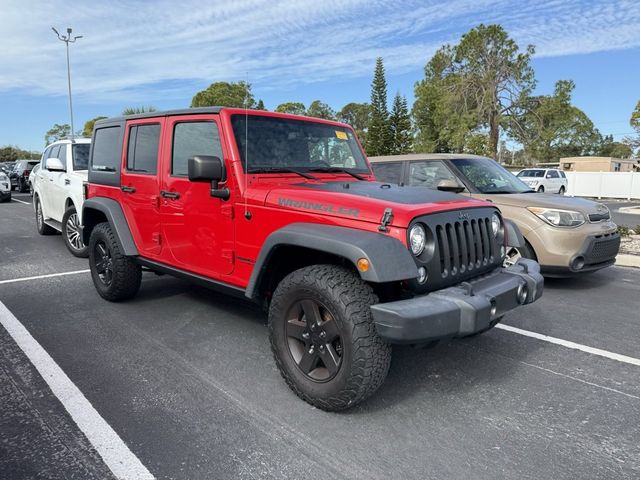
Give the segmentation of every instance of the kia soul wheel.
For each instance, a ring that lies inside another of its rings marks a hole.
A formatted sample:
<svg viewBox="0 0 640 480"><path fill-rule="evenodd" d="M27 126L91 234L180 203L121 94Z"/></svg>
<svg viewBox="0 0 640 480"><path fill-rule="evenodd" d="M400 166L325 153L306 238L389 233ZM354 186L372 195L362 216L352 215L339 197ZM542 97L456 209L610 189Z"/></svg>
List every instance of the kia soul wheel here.
<svg viewBox="0 0 640 480"><path fill-rule="evenodd" d="M80 232L80 225L77 212L75 207L71 206L66 211L63 217L62 224L62 233L65 244L67 248L74 256L84 258L88 257L88 247L85 246Z"/></svg>
<svg viewBox="0 0 640 480"><path fill-rule="evenodd" d="M137 294L141 283L141 267L121 252L117 241L109 224L105 222L97 225L92 231L89 243L89 260L92 279L97 291L104 299L115 302L132 298Z"/></svg>
<svg viewBox="0 0 640 480"><path fill-rule="evenodd" d="M372 321L370 306L378 300L371 288L352 271L333 265L315 265L295 271L283 279L275 290L269 310L270 340L275 361L284 379L294 392L305 401L323 410L334 411L349 408L365 399L375 392L383 382L388 372L391 356L391 347L379 337Z"/></svg>

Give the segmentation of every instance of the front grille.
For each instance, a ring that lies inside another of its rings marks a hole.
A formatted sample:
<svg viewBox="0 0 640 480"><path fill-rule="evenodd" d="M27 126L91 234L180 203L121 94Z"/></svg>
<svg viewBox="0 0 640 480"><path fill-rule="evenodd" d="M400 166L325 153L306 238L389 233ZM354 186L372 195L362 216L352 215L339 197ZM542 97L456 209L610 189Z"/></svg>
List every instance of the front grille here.
<svg viewBox="0 0 640 480"><path fill-rule="evenodd" d="M615 231L614 233L597 236L585 256L585 264L596 264L612 260L618 254L620 243L620 235Z"/></svg>
<svg viewBox="0 0 640 480"><path fill-rule="evenodd" d="M416 219L412 223L419 222L423 224L427 233L427 242L428 246L422 254L416 258L416 263L420 266L426 266L428 273L428 279L425 286L419 290L434 290L458 283L486 272L498 266L501 260L498 251L500 246L497 239L493 236L491 228L491 217L497 210L490 208L475 208L423 216Z"/></svg>
<svg viewBox="0 0 640 480"><path fill-rule="evenodd" d="M610 218L610 212L608 211L606 212L589 214L589 221L592 223L596 223L605 220L609 220Z"/></svg>
<svg viewBox="0 0 640 480"><path fill-rule="evenodd" d="M490 218L480 218L467 221L457 221L436 226L435 230L440 256L440 277L445 278L486 266L493 258L494 253L491 239Z"/></svg>

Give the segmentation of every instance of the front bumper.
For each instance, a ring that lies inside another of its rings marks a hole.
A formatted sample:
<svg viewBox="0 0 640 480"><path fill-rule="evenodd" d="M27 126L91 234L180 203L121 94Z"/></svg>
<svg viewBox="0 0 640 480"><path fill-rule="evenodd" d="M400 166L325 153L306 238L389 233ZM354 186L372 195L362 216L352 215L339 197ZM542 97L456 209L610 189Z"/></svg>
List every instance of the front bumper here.
<svg viewBox="0 0 640 480"><path fill-rule="evenodd" d="M375 325L380 336L390 343L421 343L444 338L467 336L487 329L499 321L501 316L520 305L534 302L541 297L543 290L543 278L540 274L538 264L532 260L522 259L509 268L500 268L482 277L451 287L409 299L373 305L371 309Z"/></svg>

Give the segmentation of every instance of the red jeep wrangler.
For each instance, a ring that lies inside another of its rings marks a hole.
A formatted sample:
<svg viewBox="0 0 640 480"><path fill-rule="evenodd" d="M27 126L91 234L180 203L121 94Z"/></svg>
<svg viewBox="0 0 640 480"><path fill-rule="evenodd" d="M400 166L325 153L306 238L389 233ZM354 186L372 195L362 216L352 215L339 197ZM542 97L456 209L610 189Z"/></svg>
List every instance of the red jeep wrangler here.
<svg viewBox="0 0 640 480"><path fill-rule="evenodd" d="M443 339L472 335L490 329L509 309L538 300L544 287L537 263L525 259L507 268L502 267L507 236L511 245L522 236L491 204L443 192L377 183L352 128L341 123L269 112L210 107L138 115L99 121L95 126L89 164L87 196L83 209L83 239L89 247L91 275L98 293L109 301L121 301L135 296L140 287L142 266L159 273L167 273L259 302L268 307L270 341L277 366L290 387L304 400L327 411L351 407L375 392L388 373L392 343L424 344Z"/></svg>

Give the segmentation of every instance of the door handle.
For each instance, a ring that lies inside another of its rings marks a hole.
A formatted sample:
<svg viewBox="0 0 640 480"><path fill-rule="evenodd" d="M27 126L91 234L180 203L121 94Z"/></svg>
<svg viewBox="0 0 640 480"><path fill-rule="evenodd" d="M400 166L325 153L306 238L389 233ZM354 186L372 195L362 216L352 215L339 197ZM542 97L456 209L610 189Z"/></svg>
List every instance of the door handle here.
<svg viewBox="0 0 640 480"><path fill-rule="evenodd" d="M129 186L121 186L121 191L125 192L126 193L133 193L137 190L133 187Z"/></svg>
<svg viewBox="0 0 640 480"><path fill-rule="evenodd" d="M69 179L65 179L65 185L69 185L71 183Z"/></svg>
<svg viewBox="0 0 640 480"><path fill-rule="evenodd" d="M160 195L164 198L174 199L178 199L180 196L181 195L177 192L161 191L160 190Z"/></svg>

